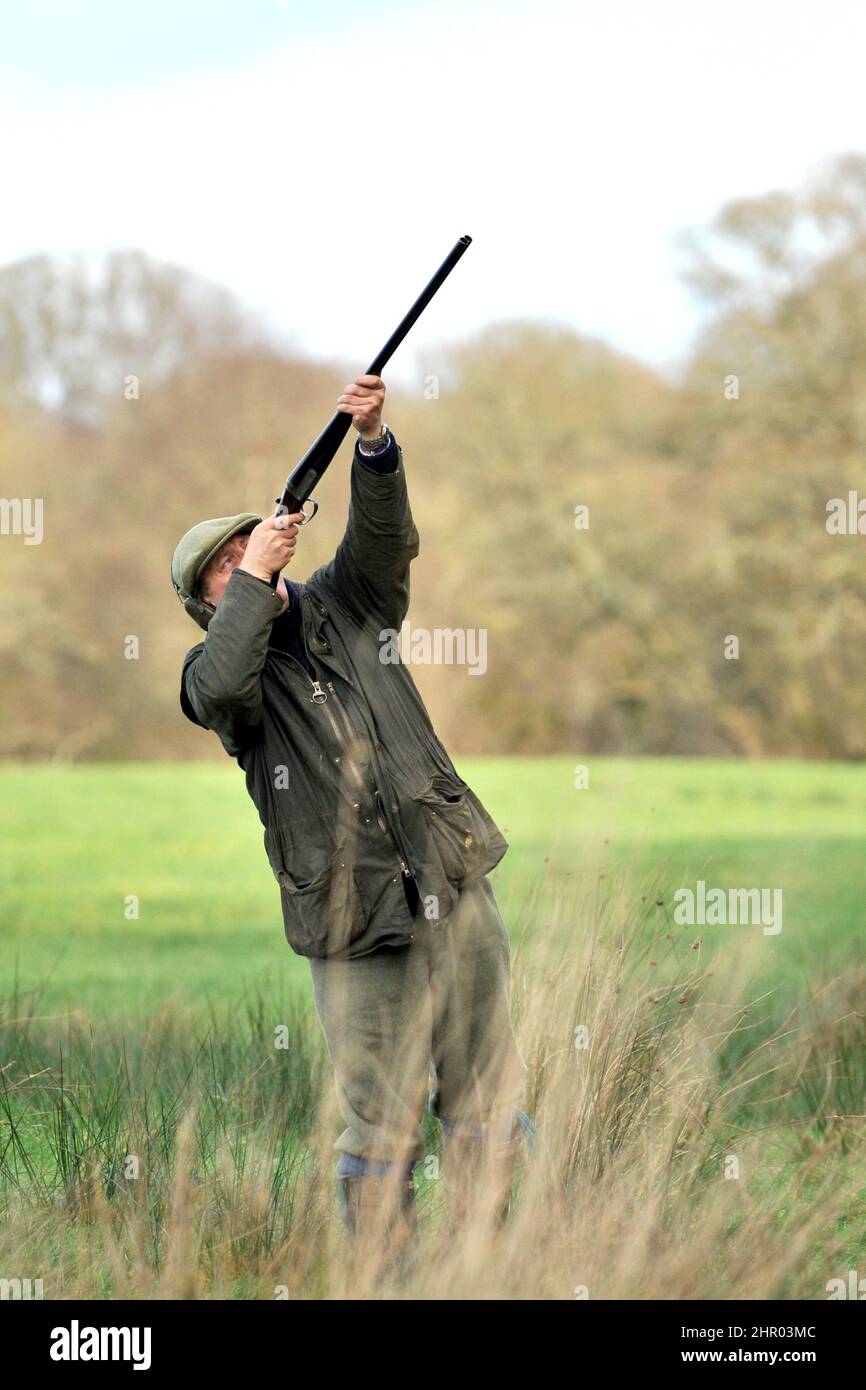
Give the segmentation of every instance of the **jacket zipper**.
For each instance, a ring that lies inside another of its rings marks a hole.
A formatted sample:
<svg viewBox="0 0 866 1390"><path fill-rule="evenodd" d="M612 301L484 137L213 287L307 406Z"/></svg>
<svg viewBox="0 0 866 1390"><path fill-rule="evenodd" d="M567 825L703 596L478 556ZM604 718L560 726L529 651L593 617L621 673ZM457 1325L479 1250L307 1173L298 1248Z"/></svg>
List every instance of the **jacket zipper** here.
<svg viewBox="0 0 866 1390"><path fill-rule="evenodd" d="M336 742L342 748L348 764L359 785L363 785L363 779L356 762L347 751L345 738L330 710L324 710ZM322 706L328 699L327 693L323 691L319 680L311 678L300 662L289 653L276 648L271 648L281 656L296 665L314 690L310 701ZM329 687L334 694L333 687L329 682Z"/></svg>
<svg viewBox="0 0 866 1390"><path fill-rule="evenodd" d="M326 702L328 698L327 694L322 691L320 683L318 679L313 679L308 676L311 681L313 692L312 701L318 704L322 704ZM315 672L317 668L310 657L303 620L303 609L301 606L300 621L300 625L303 644L306 657L309 664Z"/></svg>
<svg viewBox="0 0 866 1390"><path fill-rule="evenodd" d="M384 834L390 838L398 855L402 874L408 878L413 877L412 872L401 853L394 837L384 817L384 810L381 799L381 795L377 787L376 792L377 821ZM334 687L333 682L327 681L327 686L335 700L336 706L341 712L347 728L352 729L348 714Z"/></svg>
<svg viewBox="0 0 866 1390"><path fill-rule="evenodd" d="M335 740L342 749L352 773L359 787L363 786L363 778L356 762L348 750L350 741L355 737L349 725L349 741L347 741L345 729L341 736L332 713L329 709L324 712L328 718ZM292 654L274 648L297 665L312 688L311 702L322 705L328 701L328 694L323 690L319 679L313 679ZM303 606L299 622L304 650L308 663L315 673L318 669L310 656L304 624ZM341 703L337 697L333 684L330 680L327 684L339 707ZM348 723L348 717L344 716Z"/></svg>

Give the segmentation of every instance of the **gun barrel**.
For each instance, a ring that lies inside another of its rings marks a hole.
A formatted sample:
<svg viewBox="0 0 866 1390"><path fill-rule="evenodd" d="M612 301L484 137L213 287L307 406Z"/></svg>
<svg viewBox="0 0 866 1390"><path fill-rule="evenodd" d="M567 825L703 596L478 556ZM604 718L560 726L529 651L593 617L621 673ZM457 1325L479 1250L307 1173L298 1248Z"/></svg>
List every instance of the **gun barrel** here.
<svg viewBox="0 0 866 1390"><path fill-rule="evenodd" d="M380 374L383 368L453 269L471 243L472 238L467 235L460 238L394 332L366 370L368 374Z"/></svg>
<svg viewBox="0 0 866 1390"><path fill-rule="evenodd" d="M278 511L296 511L308 500L322 475L334 457L352 422L352 416L345 412L337 412L310 447L289 476L277 507ZM459 239L393 333L368 367L367 374L379 374L471 243L472 237L465 235Z"/></svg>

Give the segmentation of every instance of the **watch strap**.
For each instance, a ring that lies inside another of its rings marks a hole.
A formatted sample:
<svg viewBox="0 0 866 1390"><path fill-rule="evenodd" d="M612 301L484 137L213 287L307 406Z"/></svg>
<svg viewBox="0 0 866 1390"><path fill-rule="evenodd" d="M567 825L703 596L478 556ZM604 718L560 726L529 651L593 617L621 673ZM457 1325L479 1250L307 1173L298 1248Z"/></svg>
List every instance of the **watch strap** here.
<svg viewBox="0 0 866 1390"><path fill-rule="evenodd" d="M362 454L371 455L378 453L383 452L390 442L392 436L387 425L383 423L382 432L377 436L370 440L364 440L359 437L358 444L359 450Z"/></svg>

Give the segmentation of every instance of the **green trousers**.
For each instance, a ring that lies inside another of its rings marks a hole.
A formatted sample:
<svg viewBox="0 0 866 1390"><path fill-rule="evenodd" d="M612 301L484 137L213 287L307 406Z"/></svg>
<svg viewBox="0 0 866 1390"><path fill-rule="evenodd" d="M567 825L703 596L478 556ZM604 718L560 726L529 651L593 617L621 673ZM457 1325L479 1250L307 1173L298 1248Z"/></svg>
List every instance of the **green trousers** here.
<svg viewBox="0 0 866 1390"><path fill-rule="evenodd" d="M421 1118L431 1085L436 1092L435 1112L450 1131L510 1137L514 1110L520 1101L525 1070L515 1042L509 1010L510 940L488 878L464 886L454 910L441 922L427 920L419 908L413 941L405 947L384 949L349 961L310 959L316 1007L334 1069L339 1107L346 1126L334 1145L338 1151L376 1162L411 1164L426 1156Z"/></svg>

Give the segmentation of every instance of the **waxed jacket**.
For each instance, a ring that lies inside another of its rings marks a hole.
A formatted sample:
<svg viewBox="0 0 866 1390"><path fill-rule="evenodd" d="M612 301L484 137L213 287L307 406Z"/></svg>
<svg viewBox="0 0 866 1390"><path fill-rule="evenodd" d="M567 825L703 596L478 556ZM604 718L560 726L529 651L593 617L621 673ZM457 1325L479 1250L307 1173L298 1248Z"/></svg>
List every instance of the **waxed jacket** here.
<svg viewBox="0 0 866 1390"><path fill-rule="evenodd" d="M406 665L382 658L384 633L399 631L409 605L409 568L420 547L409 504L401 449L395 472L379 472L365 465L357 448L352 462L350 506L346 530L333 558L294 589L300 603L302 637L316 680L292 656L268 642L281 602L269 585L240 569L233 572L203 641L186 654L181 685L181 707L192 721L216 732L228 754L238 759L263 825L266 853L280 887L286 937L296 953L307 956L349 958L404 944L452 911L461 884L488 873L508 850L506 840L468 785L461 779L435 731ZM421 900L414 916L403 884L413 881Z"/></svg>

